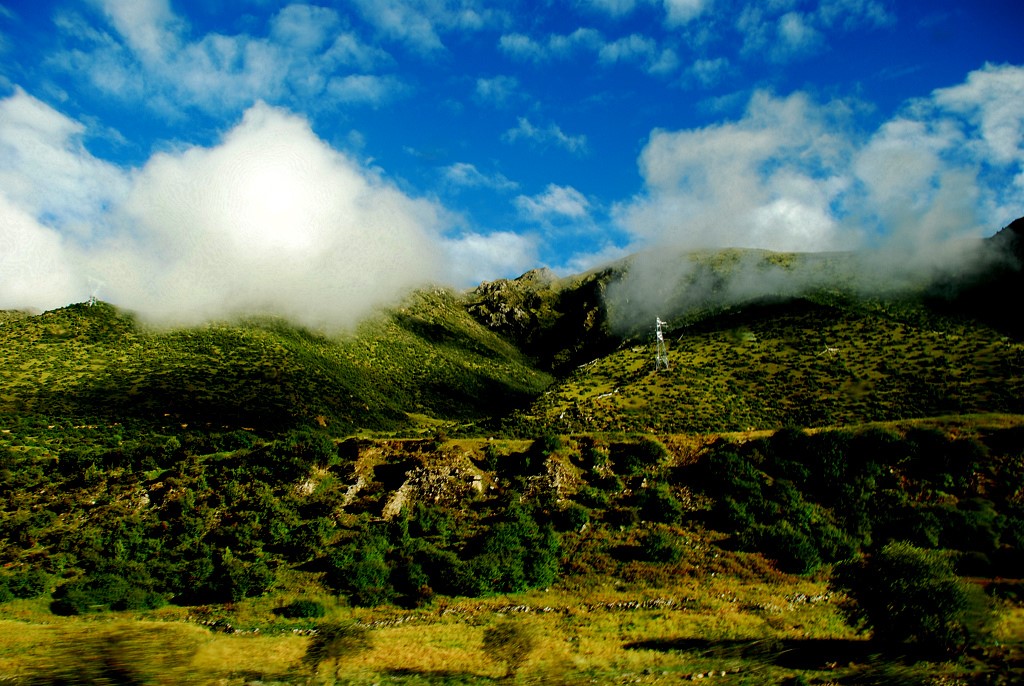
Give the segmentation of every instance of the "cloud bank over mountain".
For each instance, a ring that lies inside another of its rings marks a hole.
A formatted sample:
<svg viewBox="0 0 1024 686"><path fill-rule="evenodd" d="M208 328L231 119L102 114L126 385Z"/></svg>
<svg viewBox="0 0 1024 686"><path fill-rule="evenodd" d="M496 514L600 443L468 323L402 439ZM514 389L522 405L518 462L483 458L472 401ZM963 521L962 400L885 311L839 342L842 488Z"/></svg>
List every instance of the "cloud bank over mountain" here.
<svg viewBox="0 0 1024 686"><path fill-rule="evenodd" d="M312 326L350 325L381 303L392 302L408 290L441 277L442 250L439 234L444 210L435 203L406 195L374 170L361 165L317 139L304 119L263 104L254 105L218 145L208 148L191 146L155 155L139 170L119 170L94 159L75 141L81 127L21 92L0 104L0 132L11 154L3 169L5 193L0 208L4 242L19 249L0 258L4 273L20 275L3 289L4 306L32 305L49 308L85 299L91 278L102 283L100 295L160 322L192 323L244 313L281 313ZM37 138L25 139L25 114L35 114Z"/></svg>

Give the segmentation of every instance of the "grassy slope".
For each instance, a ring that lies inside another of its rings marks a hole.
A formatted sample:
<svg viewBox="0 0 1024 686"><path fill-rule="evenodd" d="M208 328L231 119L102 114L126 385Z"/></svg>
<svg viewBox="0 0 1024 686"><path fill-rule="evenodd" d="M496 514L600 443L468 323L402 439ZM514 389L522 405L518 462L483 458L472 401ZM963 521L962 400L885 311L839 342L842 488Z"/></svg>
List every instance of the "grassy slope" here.
<svg viewBox="0 0 1024 686"><path fill-rule="evenodd" d="M485 420L534 395L550 382L549 376L535 371L516 349L472 320L446 291L414 293L403 306L362 325L355 335L330 338L271 319L160 332L139 326L128 316L107 305L74 305L33 317L7 317L0 325L0 346L5 350L5 364L0 371L0 412L11 422L20 416L130 418L169 423L189 422L273 430L292 424L328 423L341 432L394 429L410 425L409 412L462 421Z"/></svg>
<svg viewBox="0 0 1024 686"><path fill-rule="evenodd" d="M671 369L654 372L654 340L625 345L613 353L582 366L543 395L528 413L562 431L612 431L702 432L775 428L789 424L809 427L960 413L1024 411L1024 346L981 324L931 315L921 308L869 301L841 304L820 304L803 298L776 304L753 305L688 326L670 330L667 338Z"/></svg>

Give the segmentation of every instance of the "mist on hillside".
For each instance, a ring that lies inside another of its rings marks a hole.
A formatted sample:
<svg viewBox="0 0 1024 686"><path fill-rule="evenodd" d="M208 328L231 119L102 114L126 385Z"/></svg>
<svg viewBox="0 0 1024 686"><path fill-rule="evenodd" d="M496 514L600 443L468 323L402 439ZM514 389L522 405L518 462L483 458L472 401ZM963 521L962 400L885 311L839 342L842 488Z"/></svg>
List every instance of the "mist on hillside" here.
<svg viewBox="0 0 1024 686"><path fill-rule="evenodd" d="M994 127L963 126L962 112L989 111L960 88L942 90L869 133L858 130L848 102L817 103L803 93L781 98L767 92L754 93L741 119L697 129L653 132L638 158L643 190L614 209L615 220L630 234L635 254L623 279L607 291L613 327L620 331L707 307L724 307L758 298L796 295L811 289L840 287L864 295L923 285L938 275L974 272L988 260L979 241L1021 214L1020 195L992 183L987 174L994 169L1012 169L1014 165ZM692 252L747 248L808 255L804 260L771 260L763 254L749 253L722 260L717 270ZM988 98L995 112L1000 99L992 88ZM1007 131L1020 126L1009 117Z"/></svg>

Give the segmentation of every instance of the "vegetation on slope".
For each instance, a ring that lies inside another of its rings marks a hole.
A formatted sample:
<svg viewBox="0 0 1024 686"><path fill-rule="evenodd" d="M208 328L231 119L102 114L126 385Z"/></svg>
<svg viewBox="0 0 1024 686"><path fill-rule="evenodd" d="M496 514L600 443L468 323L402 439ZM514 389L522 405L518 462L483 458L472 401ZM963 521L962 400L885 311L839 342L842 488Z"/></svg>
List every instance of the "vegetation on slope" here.
<svg viewBox="0 0 1024 686"><path fill-rule="evenodd" d="M806 298L776 303L754 304L683 327L669 327L666 336L670 369L655 371L653 335L646 341L626 343L616 351L579 367L550 389L517 419L523 423L540 422L554 430L580 432L608 431L703 432L778 428L785 425L818 426L985 411L1024 412L1024 345L978 323L933 315L923 308L876 301L816 302Z"/></svg>
<svg viewBox="0 0 1024 686"><path fill-rule="evenodd" d="M330 337L273 320L212 324L200 328L158 331L137 324L131 316L103 303L74 305L33 317L10 317L0 325L0 344L5 350L5 365L0 371L0 415L11 421L30 416L152 422L160 426L194 423L219 429L226 426L273 431L295 426L328 425L341 434L363 429L384 430L413 426L410 414L421 413L443 420L486 422L529 400L551 381L548 376L533 369L516 349L472 320L448 291L414 293L403 306L364 323L355 334Z"/></svg>

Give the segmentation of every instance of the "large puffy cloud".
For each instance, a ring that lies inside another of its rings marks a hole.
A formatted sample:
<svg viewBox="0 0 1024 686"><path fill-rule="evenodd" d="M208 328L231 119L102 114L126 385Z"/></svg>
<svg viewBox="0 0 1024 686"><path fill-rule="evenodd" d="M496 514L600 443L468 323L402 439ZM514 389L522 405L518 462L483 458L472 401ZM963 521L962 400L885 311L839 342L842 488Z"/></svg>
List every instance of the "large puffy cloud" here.
<svg viewBox="0 0 1024 686"><path fill-rule="evenodd" d="M443 247L450 266L449 279L458 284L476 284L496 276L516 276L537 265L539 240L537 236L506 231L498 231L487 234L475 232L444 241Z"/></svg>
<svg viewBox="0 0 1024 686"><path fill-rule="evenodd" d="M276 313L311 326L340 327L351 325L375 307L400 297L407 290L443 276L440 233L445 212L433 202L411 198L378 175L320 141L305 120L264 104L254 105L215 148L194 147L153 156L141 169L116 175L82 148L71 145L81 126L21 92L0 103L0 112L31 105L49 126L64 131L64 138L37 140L36 157L85 177L99 168L124 187L115 197L97 185L82 185L75 198L91 226L103 225L104 231L71 230L61 221L59 195L84 179L57 180L47 185L28 155L4 165L4 188L38 189L0 198L0 239L5 243L0 300L6 306L51 307L87 297L90 276L104 283L102 296L160 323L190 323L248 313ZM0 140L8 139L16 128L10 117L0 120Z"/></svg>
<svg viewBox="0 0 1024 686"><path fill-rule="evenodd" d="M743 120L677 132L655 131L641 154L640 165L647 192L616 208L617 219L643 245L670 244L684 249L716 246L763 247L785 250L821 250L835 247L842 242L829 207L845 184L839 168L849 151L833 110L818 107L801 93L782 99L761 91L753 97Z"/></svg>
<svg viewBox="0 0 1024 686"><path fill-rule="evenodd" d="M119 301L161 318L187 322L245 312L283 313L310 325L350 324L377 305L395 298L408 289L438 276L438 256L435 249L440 210L431 203L411 198L317 139L304 120L260 103L247 111L242 121L215 149L192 148L180 153L157 155L139 172L121 214L134 228L132 241L104 251L99 265L107 267L107 285Z"/></svg>

